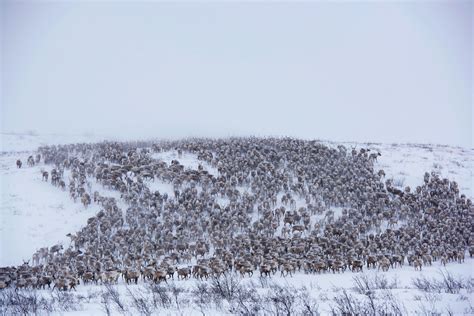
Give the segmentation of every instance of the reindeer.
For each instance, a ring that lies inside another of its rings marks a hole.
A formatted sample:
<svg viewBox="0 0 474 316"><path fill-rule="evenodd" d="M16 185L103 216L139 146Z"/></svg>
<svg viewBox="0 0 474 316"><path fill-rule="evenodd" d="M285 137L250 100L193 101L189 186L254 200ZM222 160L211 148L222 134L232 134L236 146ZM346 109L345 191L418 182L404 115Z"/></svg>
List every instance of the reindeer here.
<svg viewBox="0 0 474 316"><path fill-rule="evenodd" d="M27 164L29 167L33 167L35 164L35 162L33 156L29 156L27 160Z"/></svg>
<svg viewBox="0 0 474 316"><path fill-rule="evenodd" d="M136 285L138 283L139 275L140 277L139 272L133 269L125 269L123 275L127 284L128 284L133 281Z"/></svg>
<svg viewBox="0 0 474 316"><path fill-rule="evenodd" d="M190 277L191 275L191 266L187 267L181 268L177 270L178 280L181 276L182 279L186 279Z"/></svg>
<svg viewBox="0 0 474 316"><path fill-rule="evenodd" d="M90 282L94 282L96 285L98 280L99 279L97 279L94 271L87 271L82 275L82 279L84 284L88 284Z"/></svg>
<svg viewBox="0 0 474 316"><path fill-rule="evenodd" d="M85 208L87 208L91 203L91 199L88 193L83 193L81 199L81 201Z"/></svg>
<svg viewBox="0 0 474 316"><path fill-rule="evenodd" d="M389 270L390 266L390 261L387 257L383 256L378 262L378 270L382 269L383 272L387 272Z"/></svg>
<svg viewBox="0 0 474 316"><path fill-rule="evenodd" d="M167 282L166 278L168 274L167 271L159 269L158 269L154 272L153 276L153 280L155 283L159 283L161 281L165 281L166 284Z"/></svg>
<svg viewBox="0 0 474 316"><path fill-rule="evenodd" d="M209 276L209 269L207 266L199 265L195 265L193 268L193 269L192 273L195 278L200 278L198 279L202 280L203 276L206 280Z"/></svg>
<svg viewBox="0 0 474 316"><path fill-rule="evenodd" d="M40 286L43 275L57 279L82 278L84 283L100 279L105 283L116 282L107 272L120 270L127 283L139 281L138 276L158 282L172 278L178 262L190 262L192 257L200 259L194 267L177 269L178 279L199 278L219 275L233 269L244 277L259 269L261 278L280 270L284 276L291 275L303 266L306 273L330 271L344 273L347 263L354 273L362 270L364 261L369 268L389 269L386 259L393 268L403 265L404 257L400 254L415 254L409 261L429 255L435 262L444 251L453 263L465 249L459 249L458 245L470 245L469 233L472 229L470 219L472 202L460 193L457 185L434 174L414 190L395 191L390 181L381 182L384 174L374 171L377 156L365 149L355 150L353 157L343 146L336 149L315 142L292 139L241 139L224 140L185 140L160 143L124 143L80 144L41 147L39 151L45 162L58 171L54 182L61 186L62 170L67 169L73 180L67 185L73 196L81 197L92 190L88 178L95 178L100 185L118 192L127 208L122 210L117 201L106 196L94 196L94 202L99 204L102 210L87 221L82 229L74 234L74 242L65 251L37 252L32 262L35 269L18 267L19 272L8 272L20 276L19 286ZM170 164L151 158L146 146L164 152L175 149L187 153L197 154L201 164L208 164L217 171L209 174L204 167L186 168L176 160ZM180 194L168 194L151 190L147 185L148 174L170 185ZM342 215L336 217L334 206L343 208ZM0 282L7 282L0 269ZM296 209L302 200L307 206ZM382 230L382 223L387 223L386 231ZM228 200L223 206L219 198ZM289 212L282 205L290 206Z"/></svg>
<svg viewBox="0 0 474 316"><path fill-rule="evenodd" d="M66 291L70 285L70 282L64 278L59 278L54 281L53 291L55 289Z"/></svg>
<svg viewBox="0 0 474 316"><path fill-rule="evenodd" d="M260 275L261 277L264 276L270 277L270 273L272 272L271 270L271 266L268 264L262 264L260 267Z"/></svg>
<svg viewBox="0 0 474 316"><path fill-rule="evenodd" d="M284 263L281 270L281 276L284 277L289 275L292 276L292 273L296 272L294 267L291 263L287 262L288 263Z"/></svg>
<svg viewBox="0 0 474 316"><path fill-rule="evenodd" d="M99 276L99 280L103 283L101 284L109 283L113 283L117 284L120 274L118 271L110 270L112 271L106 271L102 273Z"/></svg>
<svg viewBox="0 0 474 316"><path fill-rule="evenodd" d="M64 247L60 244L58 244L53 246L52 246L49 251L49 253L53 255L59 253L63 248Z"/></svg>
<svg viewBox="0 0 474 316"><path fill-rule="evenodd" d="M423 262L420 258L416 258L413 262L413 263L415 270L419 269L420 271L422 270Z"/></svg>
<svg viewBox="0 0 474 316"><path fill-rule="evenodd" d="M363 264L362 260L352 260L351 263L351 268L352 272L358 272L358 271L362 272L363 270Z"/></svg>

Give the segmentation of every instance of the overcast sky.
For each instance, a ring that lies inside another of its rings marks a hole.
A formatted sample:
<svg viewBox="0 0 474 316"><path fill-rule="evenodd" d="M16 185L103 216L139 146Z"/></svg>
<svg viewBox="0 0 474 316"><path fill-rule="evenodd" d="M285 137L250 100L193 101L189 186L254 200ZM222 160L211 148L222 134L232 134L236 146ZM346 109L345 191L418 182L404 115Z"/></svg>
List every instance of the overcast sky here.
<svg viewBox="0 0 474 316"><path fill-rule="evenodd" d="M351 141L414 142L472 146L473 98L473 6L471 2L358 2L277 4L233 3L205 3L183 4L115 2L49 3L1 2L1 131L34 130L41 133L91 133L137 137L267 135Z"/></svg>

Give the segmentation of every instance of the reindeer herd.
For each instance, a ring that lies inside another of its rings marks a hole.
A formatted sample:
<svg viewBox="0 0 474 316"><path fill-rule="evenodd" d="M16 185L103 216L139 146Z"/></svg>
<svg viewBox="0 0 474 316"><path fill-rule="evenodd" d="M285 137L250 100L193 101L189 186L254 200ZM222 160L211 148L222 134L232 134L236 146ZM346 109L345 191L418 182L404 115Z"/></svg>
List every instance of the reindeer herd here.
<svg viewBox="0 0 474 316"><path fill-rule="evenodd" d="M87 221L82 229L67 235L71 242L69 246L56 245L39 249L32 256L31 265L28 260L21 267L0 267L0 288L15 287L74 289L80 283L116 283L122 280L128 284L142 282L166 282L171 278L185 280L191 278L203 279L228 273L237 273L243 277L252 276L256 271L262 278L277 274L286 277L298 272L309 274L355 272L371 269L387 270L408 264L418 271L427 265L464 261L465 252L474 255L474 208L470 199L460 193L456 182L441 178L435 173L425 173L424 182L415 188L396 188L382 170L374 170L376 158L381 155L364 148L349 150L342 145L332 148L315 141L306 141L289 138L232 138L228 139L190 139L177 141L80 144L40 147L36 158L28 157L28 165L33 166L43 160L46 169L41 174L43 180L67 192L74 201L79 200L86 208L92 203L99 205L101 210ZM197 169L187 168L178 161L183 153L194 154L201 163ZM92 190L92 182L120 193L120 200ZM176 151L179 157L170 163L154 158L154 153ZM158 181L173 186L173 194L151 190L151 184Z"/></svg>

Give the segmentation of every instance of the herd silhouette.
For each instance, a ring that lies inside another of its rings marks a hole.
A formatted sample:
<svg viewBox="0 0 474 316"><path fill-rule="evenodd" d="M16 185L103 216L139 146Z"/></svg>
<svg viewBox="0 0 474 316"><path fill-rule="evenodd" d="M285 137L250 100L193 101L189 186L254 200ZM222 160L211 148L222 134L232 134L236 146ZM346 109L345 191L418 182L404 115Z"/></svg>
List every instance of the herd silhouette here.
<svg viewBox="0 0 474 316"><path fill-rule="evenodd" d="M100 205L100 211L86 222L82 229L67 235L71 242L67 247L60 244L39 249L21 267L0 267L0 288L15 287L74 289L80 283L117 283L122 279L127 283L150 282L166 282L171 278L185 280L191 278L205 279L227 273L237 273L243 277L252 276L256 271L260 277L270 277L278 272L283 278L297 273L342 273L346 271L359 272L365 269L378 269L385 271L408 264L417 270L435 263L463 262L465 253L474 254L474 208L470 199L459 192L458 184L433 173L425 173L423 182L415 188L395 186L382 170L375 170L375 163L380 154L365 148L330 147L316 141L307 141L290 138L231 138L227 139L188 139L176 141L142 142L105 142L94 144L77 144L39 147L35 160L31 155L27 160L29 168L42 163L41 179L69 193L70 199L78 200L86 207L92 204ZM179 162L183 154L194 154L200 163L197 169L188 168ZM118 191L120 198L108 196L93 189L94 184ZM152 190L152 182L170 184L173 193ZM177 157L169 163L154 157L159 153L172 151ZM18 159L17 168L23 164Z"/></svg>

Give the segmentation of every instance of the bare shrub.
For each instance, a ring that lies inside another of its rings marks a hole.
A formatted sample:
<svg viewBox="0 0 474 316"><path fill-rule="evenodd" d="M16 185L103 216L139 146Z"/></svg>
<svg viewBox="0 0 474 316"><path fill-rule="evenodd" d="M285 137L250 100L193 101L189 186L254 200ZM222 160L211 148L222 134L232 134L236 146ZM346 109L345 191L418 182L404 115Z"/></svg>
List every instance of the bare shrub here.
<svg viewBox="0 0 474 316"><path fill-rule="evenodd" d="M0 315L12 315L19 314L23 315L32 314L37 314L42 312L51 313L55 310L54 309L52 301L44 297L40 296L36 290L28 289L15 290L11 288L0 291Z"/></svg>
<svg viewBox="0 0 474 316"><path fill-rule="evenodd" d="M421 303L419 306L419 313L420 315L431 316L441 316L442 314L436 307L435 305L431 304L429 305L431 306L426 306L425 304Z"/></svg>
<svg viewBox="0 0 474 316"><path fill-rule="evenodd" d="M441 277L442 277L440 282L438 283L438 287L444 291L446 293L455 294L459 293L462 288L467 288L466 283L465 285L463 281L460 277L456 278L448 271L446 270L440 270Z"/></svg>
<svg viewBox="0 0 474 316"><path fill-rule="evenodd" d="M403 303L402 303L393 295L392 291L388 290L387 290L382 293L382 297L381 298L385 305L386 316L390 314L394 315L404 315L408 314L406 308Z"/></svg>
<svg viewBox="0 0 474 316"><path fill-rule="evenodd" d="M372 278L367 274L358 274L353 277L354 285L354 289L360 294L365 294L372 291L381 289L383 290L388 289L392 289L397 288L398 282L395 277L391 283L384 274L377 274Z"/></svg>
<svg viewBox="0 0 474 316"><path fill-rule="evenodd" d="M374 285L375 289L384 289L382 290L389 289L393 289L398 288L398 281L396 277L396 275L391 282L390 282L384 274L376 274L374 277Z"/></svg>
<svg viewBox="0 0 474 316"><path fill-rule="evenodd" d="M369 314L362 301L357 299L357 298L350 294L344 289L342 289L342 293L338 295L334 298L335 305L331 307L331 311L332 315L350 315L365 314Z"/></svg>
<svg viewBox="0 0 474 316"><path fill-rule="evenodd" d="M366 291L364 294L364 299L360 299L349 293L344 289L342 289L342 293L338 295L334 299L335 305L331 306L331 314L336 315L403 315L407 313L404 306L393 294L389 289L385 290L377 295L375 291Z"/></svg>
<svg viewBox="0 0 474 316"><path fill-rule="evenodd" d="M431 305L435 305L436 302L440 300L440 298L439 294L431 292L426 292L425 291L424 296L425 301L430 303Z"/></svg>
<svg viewBox="0 0 474 316"><path fill-rule="evenodd" d="M191 292L193 299L193 303L197 305L200 309L203 314L204 314L204 309L210 307L210 303L212 299L212 294L208 284L204 282L198 282L195 287Z"/></svg>
<svg viewBox="0 0 474 316"><path fill-rule="evenodd" d="M259 282L261 288L267 288L269 287L271 283L269 278L267 277L263 277L261 276L258 278Z"/></svg>
<svg viewBox="0 0 474 316"><path fill-rule="evenodd" d="M418 290L426 292L434 291L438 291L439 288L436 281L433 279L429 280L426 276L422 275L422 276L412 279L412 283Z"/></svg>
<svg viewBox="0 0 474 316"><path fill-rule="evenodd" d="M167 288L159 284L150 284L149 287L150 292L151 290L152 296L153 307L158 308L160 307L165 309L171 307L172 301L172 299Z"/></svg>
<svg viewBox="0 0 474 316"><path fill-rule="evenodd" d="M354 282L354 288L357 292L361 294L365 294L367 291L371 291L372 289L372 283L369 278L370 277L366 274L359 274L361 275L356 275L352 278Z"/></svg>
<svg viewBox="0 0 474 316"><path fill-rule="evenodd" d="M210 287L211 285L211 290L214 296L219 299L225 299L229 301L229 302L233 300L240 286L240 281L236 275L231 273L226 273L218 277L216 276L212 276Z"/></svg>
<svg viewBox="0 0 474 316"><path fill-rule="evenodd" d="M469 277L464 283L466 289L468 293L472 293L474 290L474 279L473 277Z"/></svg>
<svg viewBox="0 0 474 316"><path fill-rule="evenodd" d="M153 302L145 295L143 290L137 291L132 291L128 286L127 288L127 292L129 296L132 300L132 305L137 311L140 315L144 315L148 316L152 314L154 310L153 306Z"/></svg>
<svg viewBox="0 0 474 316"><path fill-rule="evenodd" d="M469 278L465 281L460 277L456 277L452 275L449 271L445 270L440 270L439 273L441 276L440 280L434 279L436 278L429 279L425 276L421 276L416 278L412 280L413 285L419 290L426 292L443 292L453 294L459 293L461 289L465 289L469 292L472 290L474 282L473 278Z"/></svg>
<svg viewBox="0 0 474 316"><path fill-rule="evenodd" d="M181 294L181 293L185 292L183 288L178 286L174 283L173 283L169 285L169 289L174 299L174 301L179 312L180 308L180 302L179 298Z"/></svg>
<svg viewBox="0 0 474 316"><path fill-rule="evenodd" d="M299 293L298 298L299 304L297 305L301 306L301 315L311 316L315 316L320 315L319 310L318 312L319 307L317 303L309 294L308 290L304 287Z"/></svg>
<svg viewBox="0 0 474 316"><path fill-rule="evenodd" d="M446 315L451 316L455 315L454 314L454 313L449 305L448 306L447 308L446 306Z"/></svg>
<svg viewBox="0 0 474 316"><path fill-rule="evenodd" d="M465 295L461 294L460 294L457 299L457 301L468 301L469 297Z"/></svg>
<svg viewBox="0 0 474 316"><path fill-rule="evenodd" d="M111 313L110 298L105 291L101 295L101 306L107 316L109 316L113 313Z"/></svg>
<svg viewBox="0 0 474 316"><path fill-rule="evenodd" d="M281 315L292 315L296 313L295 308L297 296L296 290L294 288L284 287L274 284L271 288L266 299L271 309L270 313Z"/></svg>
<svg viewBox="0 0 474 316"><path fill-rule="evenodd" d="M124 313L128 310L126 306L120 298L120 295L118 291L115 287L110 284L105 284L104 287L105 292L109 299L111 303L113 303L116 307L116 308L119 312Z"/></svg>
<svg viewBox="0 0 474 316"><path fill-rule="evenodd" d="M52 303L56 305L56 309L60 311L75 311L81 308L79 298L72 293L71 292L63 291L51 291Z"/></svg>
<svg viewBox="0 0 474 316"><path fill-rule="evenodd" d="M231 307L231 313L242 315L257 315L262 309L262 299L258 293L253 283L251 286L247 287L242 286L237 289L235 297L234 302Z"/></svg>

